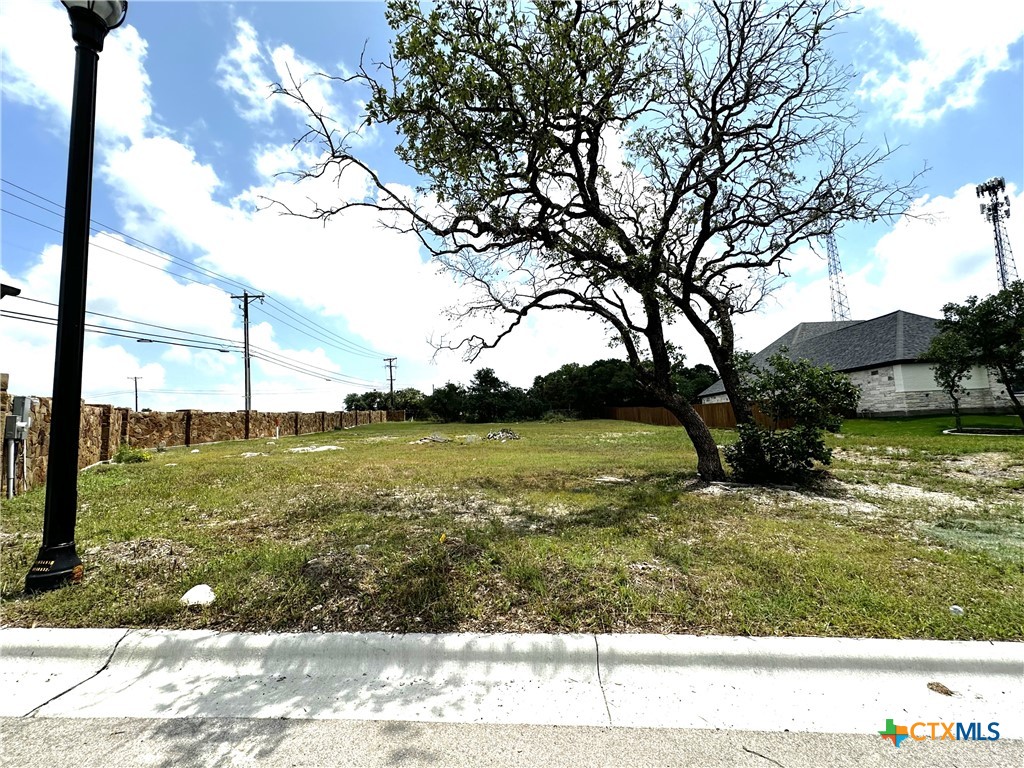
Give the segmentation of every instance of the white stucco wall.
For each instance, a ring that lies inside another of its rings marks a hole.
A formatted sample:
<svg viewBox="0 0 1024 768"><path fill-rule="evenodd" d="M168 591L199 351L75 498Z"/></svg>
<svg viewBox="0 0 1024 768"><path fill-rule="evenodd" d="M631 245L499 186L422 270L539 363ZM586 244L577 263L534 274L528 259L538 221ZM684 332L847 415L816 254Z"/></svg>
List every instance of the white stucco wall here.
<svg viewBox="0 0 1024 768"><path fill-rule="evenodd" d="M900 371L897 380L896 391L915 392L939 390L939 386L935 383L934 373L928 363L907 363L895 367ZM964 380L963 385L966 390L984 390L991 389L996 382L991 378L987 369L975 366Z"/></svg>
<svg viewBox="0 0 1024 768"><path fill-rule="evenodd" d="M952 401L936 382L930 365L926 363L905 363L873 369L849 372L850 379L861 388L862 395L858 410L861 415L887 415L918 414L930 412L946 413L952 410ZM964 381L965 395L961 398L960 406L963 411L979 411L1005 408L1009 402L1004 389L985 368L975 367Z"/></svg>

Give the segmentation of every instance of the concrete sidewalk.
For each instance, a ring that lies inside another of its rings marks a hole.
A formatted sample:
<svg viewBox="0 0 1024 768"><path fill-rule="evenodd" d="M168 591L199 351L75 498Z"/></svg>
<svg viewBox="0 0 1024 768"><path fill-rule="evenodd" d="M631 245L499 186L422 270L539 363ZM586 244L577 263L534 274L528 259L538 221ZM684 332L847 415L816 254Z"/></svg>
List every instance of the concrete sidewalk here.
<svg viewBox="0 0 1024 768"><path fill-rule="evenodd" d="M891 718L898 724L941 722L997 723L1001 740L1024 738L1024 644L903 640L605 635L248 634L189 631L6 628L0 631L0 718L172 718L323 719L726 730L773 732L876 735ZM934 682L954 692L950 697L928 687Z"/></svg>

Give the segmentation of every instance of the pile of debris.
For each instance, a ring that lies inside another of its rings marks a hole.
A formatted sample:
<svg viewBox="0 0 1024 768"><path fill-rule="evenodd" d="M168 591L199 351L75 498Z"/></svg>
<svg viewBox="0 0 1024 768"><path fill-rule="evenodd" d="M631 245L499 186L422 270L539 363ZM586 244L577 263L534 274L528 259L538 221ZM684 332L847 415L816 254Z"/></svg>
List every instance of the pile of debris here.
<svg viewBox="0 0 1024 768"><path fill-rule="evenodd" d="M512 430L507 428L503 428L496 431L492 431L487 434L486 439L491 440L499 440L502 442L509 440L519 440L520 436Z"/></svg>
<svg viewBox="0 0 1024 768"><path fill-rule="evenodd" d="M417 444L440 443L446 443L451 442L451 439L437 433L435 433L427 437L422 438L418 440L410 441L409 445Z"/></svg>

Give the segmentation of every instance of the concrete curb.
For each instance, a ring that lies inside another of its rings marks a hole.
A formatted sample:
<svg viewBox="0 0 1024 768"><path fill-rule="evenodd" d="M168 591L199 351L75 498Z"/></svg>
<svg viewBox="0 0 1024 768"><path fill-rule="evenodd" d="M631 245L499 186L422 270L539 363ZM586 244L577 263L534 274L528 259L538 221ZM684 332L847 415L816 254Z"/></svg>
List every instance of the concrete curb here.
<svg viewBox="0 0 1024 768"><path fill-rule="evenodd" d="M1024 643L832 638L774 638L600 635L598 640L604 689L612 721L621 726L680 728L718 728L800 732L873 733L890 717L901 721L989 722L1006 720L1004 737L1024 738L1024 724L1017 715L1024 674ZM928 686L938 682L955 693L946 697Z"/></svg>
<svg viewBox="0 0 1024 768"><path fill-rule="evenodd" d="M1020 673L1024 667L1024 643L979 641L953 641L901 639L661 635L597 635L603 666L618 663L656 666L660 668L697 665L740 669L783 670L791 669L837 671L893 671L895 667L904 672L973 672L984 675Z"/></svg>
<svg viewBox="0 0 1024 768"><path fill-rule="evenodd" d="M0 716L203 718L290 718L695 728L873 734L890 718L913 721L1003 722L1003 738L1024 738L1024 724L1017 713L1024 675L1024 644L834 638L762 638L637 635L389 634L380 633L250 634L201 631L29 629L0 629L0 684L13 694L0 703ZM937 681L955 692L947 697L927 687Z"/></svg>

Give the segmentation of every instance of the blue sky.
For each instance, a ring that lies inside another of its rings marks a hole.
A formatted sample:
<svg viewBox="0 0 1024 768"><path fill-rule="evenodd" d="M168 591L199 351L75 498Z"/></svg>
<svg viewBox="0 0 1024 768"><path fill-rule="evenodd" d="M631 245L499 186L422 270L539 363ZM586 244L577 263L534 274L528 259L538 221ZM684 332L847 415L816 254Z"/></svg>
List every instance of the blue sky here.
<svg viewBox="0 0 1024 768"><path fill-rule="evenodd" d="M302 115L269 94L268 84L292 74L353 71L364 48L368 60L386 56L390 37L381 3L307 2L165 2L132 0L126 24L110 34L100 61L97 147L92 217L98 223L90 254L89 305L91 323L124 329L128 337L88 334L83 388L87 401L131 405L132 376L139 376L141 407L233 410L242 407L241 314L230 295L249 287L269 293L276 301L252 305L252 339L264 359L253 361L253 406L259 410L336 409L347 392L387 386L383 357L397 356L396 385L426 390L450 380L467 382L476 366L491 366L505 379L520 386L568 361L584 363L613 354L599 325L571 315L549 315L535 320L470 366L451 354L435 358L427 340L452 330L443 310L464 298L450 278L438 273L410 239L382 229L369 214L349 214L326 225L296 220L263 209L263 198L323 201L362 194L360 179L295 183L273 175L297 165L290 143L302 132ZM835 54L859 73L851 85L866 143L903 145L885 172L902 179L928 164L914 216L895 223L843 228L839 242L852 314L864 319L900 309L937 316L943 303L997 290L991 230L979 214L973 186L993 176L1004 175L1015 216L1008 222L1020 272L1024 273L1024 139L1024 12L1016 1L991 2L983 15L954 0L872 0L836 41ZM17 0L0 3L2 82L0 141L2 278L34 300L56 302L60 248L74 51L65 11L58 3ZM799 321L831 319L827 274L822 257L803 250L793 255L792 276L757 314L737 321L743 346L756 351ZM0 319L0 370L10 373L13 392L47 395L52 383L53 327L6 318ZM364 136L359 150L384 177L401 185L417 182L393 155L394 137L385 128ZM318 97L343 124L356 126L363 92L351 86L324 88ZM676 336L690 363L710 361L696 336L679 327ZM3 310L54 317L53 306L5 298ZM136 342L158 334L191 339L197 347Z"/></svg>

